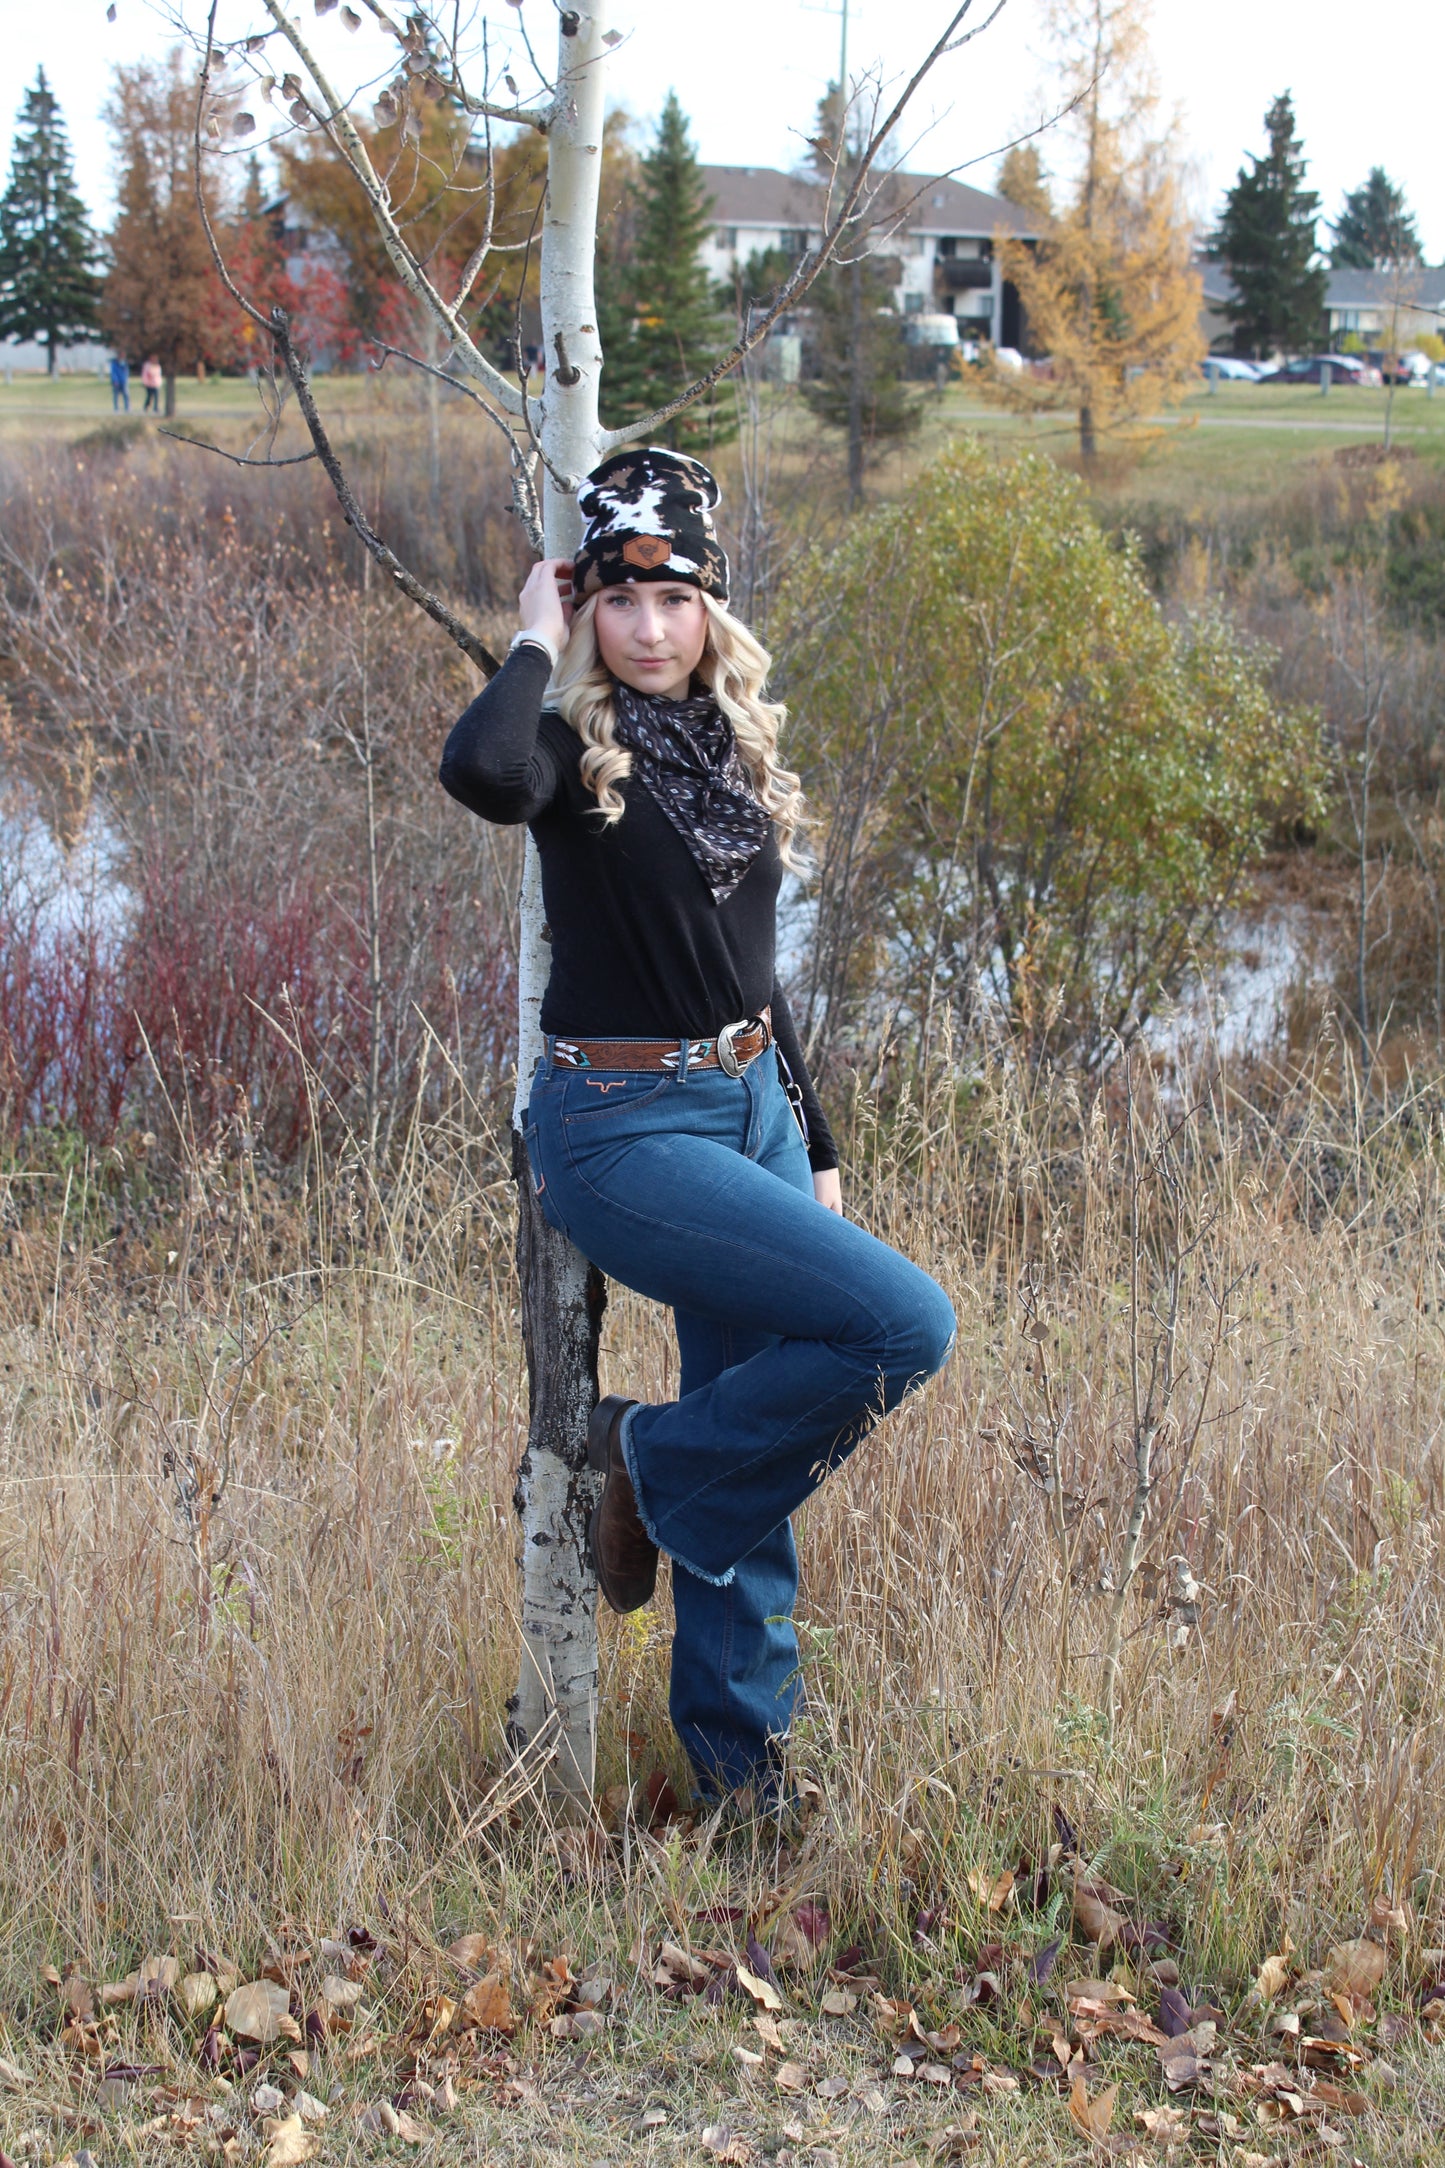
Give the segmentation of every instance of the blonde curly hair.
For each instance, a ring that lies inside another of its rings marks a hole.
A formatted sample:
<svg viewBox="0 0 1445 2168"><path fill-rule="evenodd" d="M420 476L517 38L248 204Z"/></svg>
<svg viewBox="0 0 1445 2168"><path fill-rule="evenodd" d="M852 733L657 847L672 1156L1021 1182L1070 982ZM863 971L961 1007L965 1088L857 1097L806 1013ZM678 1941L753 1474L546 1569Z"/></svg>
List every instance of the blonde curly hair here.
<svg viewBox="0 0 1445 2168"><path fill-rule="evenodd" d="M777 745L787 708L761 697L772 659L749 629L704 591L702 598L709 620L705 648L696 674L708 687L734 731L738 751L760 803L775 822L782 861L794 870L802 870L792 842L807 818L799 777L778 762ZM600 657L594 623L598 597L595 593L575 608L568 642L552 675L546 694L546 704L560 713L582 741L581 775L607 825L621 818L625 808L617 786L632 770L631 754L616 740L612 677Z"/></svg>

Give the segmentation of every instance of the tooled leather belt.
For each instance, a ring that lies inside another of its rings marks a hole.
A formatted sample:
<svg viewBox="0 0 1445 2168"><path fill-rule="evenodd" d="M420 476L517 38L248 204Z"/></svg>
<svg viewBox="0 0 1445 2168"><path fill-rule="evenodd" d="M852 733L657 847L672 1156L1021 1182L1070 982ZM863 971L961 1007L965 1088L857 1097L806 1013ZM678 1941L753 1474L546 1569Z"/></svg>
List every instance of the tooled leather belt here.
<svg viewBox="0 0 1445 2168"><path fill-rule="evenodd" d="M716 1068L730 1076L737 1077L774 1042L769 1005L756 1016L725 1025L713 1038L651 1040L632 1038L608 1039L576 1039L554 1034L543 1036L549 1061L562 1068L632 1071L681 1071L685 1048L687 1072Z"/></svg>

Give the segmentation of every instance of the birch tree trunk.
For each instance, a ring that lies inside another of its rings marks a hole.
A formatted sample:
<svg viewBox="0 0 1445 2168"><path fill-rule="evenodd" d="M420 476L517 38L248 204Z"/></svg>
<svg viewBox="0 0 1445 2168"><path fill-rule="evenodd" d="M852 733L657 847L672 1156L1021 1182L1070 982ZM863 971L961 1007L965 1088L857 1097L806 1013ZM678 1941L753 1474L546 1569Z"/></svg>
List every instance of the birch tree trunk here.
<svg viewBox="0 0 1445 2168"><path fill-rule="evenodd" d="M522 1529L523 1591L521 1671L510 1709L509 1738L518 1753L558 1737L550 1788L563 1802L590 1803L594 1775L597 1683L596 1582L586 1551L586 1529L597 1486L585 1463L585 1424L597 1397L597 1351L606 1285L575 1248L543 1220L532 1193L520 1127L541 1040L539 1018L549 961L537 852L528 837L521 903L518 1082L513 1150L519 1197L518 1260L531 1409L529 1436L514 1497ZM581 535L577 499L552 477L575 483L603 453L598 400L602 358L594 304L593 269L604 113L606 0L594 0L587 12L563 10L560 20L557 117L549 133L548 173L541 256L541 300L546 384L534 417L548 471L542 484L546 554L571 556Z"/></svg>

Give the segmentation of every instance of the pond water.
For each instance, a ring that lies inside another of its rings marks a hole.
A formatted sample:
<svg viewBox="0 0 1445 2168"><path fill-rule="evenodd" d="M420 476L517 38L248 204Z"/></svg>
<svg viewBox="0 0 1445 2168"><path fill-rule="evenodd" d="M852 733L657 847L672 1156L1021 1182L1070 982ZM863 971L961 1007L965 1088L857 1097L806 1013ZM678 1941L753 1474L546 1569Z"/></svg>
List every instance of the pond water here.
<svg viewBox="0 0 1445 2168"><path fill-rule="evenodd" d="M110 940L124 935L132 900L121 874L124 855L121 835L99 795L92 798L78 834L67 844L59 838L45 816L38 793L25 780L11 776L0 779L0 906L9 918L37 934L61 935L88 930Z"/></svg>

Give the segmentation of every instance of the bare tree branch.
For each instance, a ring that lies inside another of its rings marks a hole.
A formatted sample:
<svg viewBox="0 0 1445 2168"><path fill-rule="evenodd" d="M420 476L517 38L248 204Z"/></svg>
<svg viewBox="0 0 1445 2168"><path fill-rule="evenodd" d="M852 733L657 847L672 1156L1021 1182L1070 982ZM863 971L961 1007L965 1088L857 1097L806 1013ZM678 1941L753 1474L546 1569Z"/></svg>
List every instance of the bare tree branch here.
<svg viewBox="0 0 1445 2168"><path fill-rule="evenodd" d="M212 453L240 466L255 468L279 468L307 462L320 456L314 448L303 453L276 458L270 457L258 458L237 454L205 441L189 436L186 432L159 428L156 433L193 448Z"/></svg>

